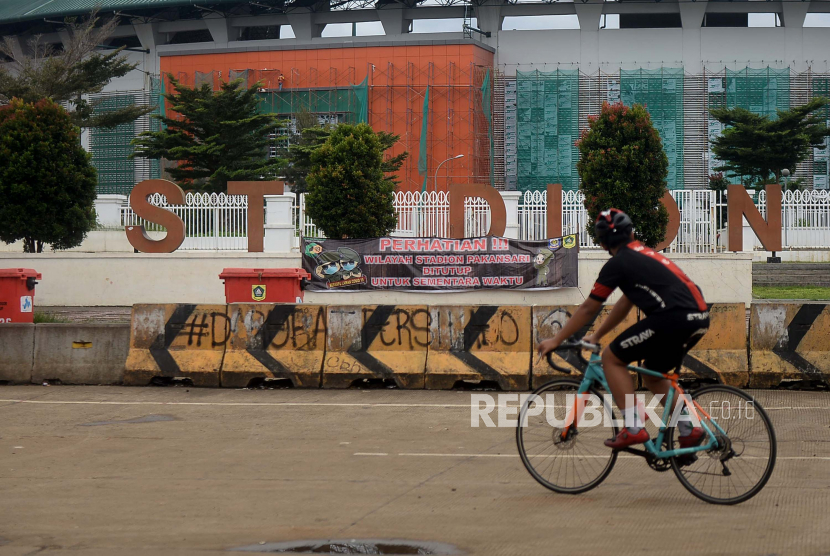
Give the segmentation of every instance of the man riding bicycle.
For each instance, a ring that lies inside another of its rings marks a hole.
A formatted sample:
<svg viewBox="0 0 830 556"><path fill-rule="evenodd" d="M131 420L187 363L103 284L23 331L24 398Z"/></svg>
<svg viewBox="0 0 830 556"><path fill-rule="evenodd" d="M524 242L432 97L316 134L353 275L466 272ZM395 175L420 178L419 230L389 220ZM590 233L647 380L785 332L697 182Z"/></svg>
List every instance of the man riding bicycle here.
<svg viewBox="0 0 830 556"><path fill-rule="evenodd" d="M616 437L605 441L606 446L618 449L647 441L649 437L634 402L634 387L626 365L643 359L645 368L665 373L678 367L687 353L709 329L708 308L701 291L672 261L635 240L632 221L624 212L613 208L600 213L595 223L595 235L601 246L613 256L602 268L589 296L554 338L543 341L538 347L539 356L545 355L593 321L603 304L618 286L623 294L605 320L593 334L584 337L584 341L595 344L626 317L634 305L648 316L621 333L602 353L602 362L608 385L623 416L625 425ZM704 431L684 419L677 423L680 448L698 446L704 437ZM652 393L666 396L670 387L670 380L643 375L644 384Z"/></svg>

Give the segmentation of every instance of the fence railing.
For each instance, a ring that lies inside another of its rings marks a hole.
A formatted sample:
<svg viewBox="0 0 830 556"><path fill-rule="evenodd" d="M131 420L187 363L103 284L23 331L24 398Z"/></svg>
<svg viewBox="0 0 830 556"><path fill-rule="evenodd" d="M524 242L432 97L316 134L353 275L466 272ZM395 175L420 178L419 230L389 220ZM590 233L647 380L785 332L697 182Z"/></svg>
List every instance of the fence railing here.
<svg viewBox="0 0 830 556"><path fill-rule="evenodd" d="M149 198L151 204L172 210L185 221L186 238L181 250L247 250L247 197L222 194L187 193L184 206L168 206L164 196L157 194ZM726 250L726 198L722 193L708 190L673 190L672 194L681 214L678 235L669 248L670 252L693 253L709 253ZM830 248L830 191L786 191L782 199L783 244L785 249L802 248ZM393 235L417 237L445 237L449 235L449 198L447 192L397 192L394 202L399 221ZM547 195L545 191L525 192L518 203L518 235L521 240L547 239ZM578 234L581 249L596 248L587 231L588 216L583 204L584 196L579 190L562 192L562 234ZM490 226L490 207L482 198L468 198L465 203L465 236L472 237L484 235ZM304 194L294 196L293 211L298 246L300 237L324 237L307 214ZM138 218L128 205L122 208L122 222L125 226L142 224L150 231L159 231L159 227ZM761 214L766 214L766 196L763 191L753 196Z"/></svg>
<svg viewBox="0 0 830 556"><path fill-rule="evenodd" d="M805 190L801 191L785 191L782 200L782 243L785 248L809 248L830 247L830 190ZM761 213L766 216L766 191L760 191L757 197L756 205Z"/></svg>
<svg viewBox="0 0 830 556"><path fill-rule="evenodd" d="M672 194L679 207L681 215L680 226L677 237L670 247L668 251L693 253L714 252L717 248L718 229L717 225L718 197L714 191L704 190L674 190ZM519 204L519 239L532 240L548 238L546 221L547 209L547 191L535 191L525 193ZM577 234L581 248L596 248L587 230L588 216L584 204L584 194L580 191L567 191L562 193L562 231L564 235Z"/></svg>
<svg viewBox="0 0 830 556"><path fill-rule="evenodd" d="M449 198L446 192L431 192L427 193L409 192L398 192L395 196L394 206L398 217L397 227L393 235L417 237L447 237L449 233ZM483 198L468 198L465 202L465 235L469 237L486 235L490 222L490 213L489 206ZM295 201L294 212L298 230L303 237L323 237L322 233L306 213L305 194L301 194Z"/></svg>
<svg viewBox="0 0 830 556"><path fill-rule="evenodd" d="M209 193L186 193L185 205L168 205L166 197L160 194L154 194L148 198L150 204L171 210L183 220L185 225L185 239L180 249L185 250L247 250L247 196ZM163 230L158 226L138 217L129 205L121 208L122 224L126 226L143 225L148 232Z"/></svg>

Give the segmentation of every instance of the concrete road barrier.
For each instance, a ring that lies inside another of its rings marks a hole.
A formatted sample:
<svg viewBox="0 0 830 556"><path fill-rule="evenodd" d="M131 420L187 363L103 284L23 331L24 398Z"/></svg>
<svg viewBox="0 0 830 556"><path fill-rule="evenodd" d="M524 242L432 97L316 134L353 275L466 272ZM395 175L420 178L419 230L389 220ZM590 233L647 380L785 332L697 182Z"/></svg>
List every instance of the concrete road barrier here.
<svg viewBox="0 0 830 556"><path fill-rule="evenodd" d="M289 379L294 387L316 388L320 386L327 331L326 307L320 305L261 304L230 304L229 311L231 334L227 346L221 372L221 386L242 388L250 385L253 380Z"/></svg>
<svg viewBox="0 0 830 556"><path fill-rule="evenodd" d="M685 359L681 371L681 377L687 379L705 379L740 387L748 384L749 377L746 346L745 309L744 304L716 304L710 307L710 329ZM576 306L537 306L533 308L534 352L540 341L554 336L575 310ZM532 372L533 389L558 376L566 375L552 369L544 359L537 362L535 357ZM604 347L626 329L637 321L638 315L635 308L627 315L626 319L605 336L601 342ZM553 355L555 363L575 369L582 366L572 354L560 352ZM586 334L593 332L607 317L613 307L609 305L603 307L598 316L588 328L582 332Z"/></svg>
<svg viewBox="0 0 830 556"><path fill-rule="evenodd" d="M744 303L737 304L715 304L709 307L710 323L709 330L686 356L680 373L681 379L695 378L712 380L725 384L738 387L746 387L749 383L749 369L747 352L746 311Z"/></svg>
<svg viewBox="0 0 830 556"><path fill-rule="evenodd" d="M553 369L548 363L545 357L539 360L535 353L540 342L546 339L554 337L579 306L533 306L532 311L533 346L533 354L531 374L532 388L536 388L558 376L571 376ZM623 321L601 340L601 345L606 346L619 334L637 321L637 312L634 308ZM575 371L584 367L573 353L559 351L553 354L554 362L558 365L571 368ZM603 307L595 320L585 329L578 334L583 336L594 331L607 317L613 306L608 305ZM589 355L586 351L583 355L588 359ZM632 373L635 378L637 373Z"/></svg>
<svg viewBox="0 0 830 556"><path fill-rule="evenodd" d="M328 388L343 388L363 384L365 380L393 383L400 388L423 389L430 329L430 314L427 306L405 306L385 305L363 306L335 306L329 306L327 311L328 330L322 380L322 386Z"/></svg>
<svg viewBox="0 0 830 556"><path fill-rule="evenodd" d="M126 325L52 324L7 324L0 326L0 383L25 383L52 380L75 384L113 384L148 385L154 377L190 379L195 386L247 387L253 379L289 379L293 386L343 388L378 380L404 388L450 389L461 381L487 384L506 390L523 390L539 386L558 374L532 354L540 341L556 334L576 306L400 306L388 305L350 306L233 304L229 305L170 305L135 305L128 334ZM747 340L743 304L716 304L710 307L710 330L684 360L682 378L709 379L736 386L771 387L790 381L830 383L830 303L755 303L752 307L750 334ZM606 343L636 321L634 312L605 338ZM590 331L608 315L609 305L585 332ZM560 364L577 364L557 357Z"/></svg>
<svg viewBox="0 0 830 556"><path fill-rule="evenodd" d="M526 306L506 306L483 305L479 306L433 306L429 307L430 319L430 339L425 386L430 389L450 389L462 381L474 383L484 381L505 390L527 390L530 385L531 347L531 308Z"/></svg>
<svg viewBox="0 0 830 556"><path fill-rule="evenodd" d="M34 327L34 362L31 381L38 384L45 380L65 384L118 384L123 381L126 361L129 348L130 325L105 323L97 324L71 323L73 324L39 324Z"/></svg>
<svg viewBox="0 0 830 556"><path fill-rule="evenodd" d="M0 381L7 383L31 383L34 356L34 349L35 325L27 323L5 323L0 325Z"/></svg>
<svg viewBox="0 0 830 556"><path fill-rule="evenodd" d="M123 383L130 385L148 385L154 377L169 378L186 378L191 380L194 386L220 386L220 371L227 341L230 337L230 327L226 305L165 304L161 305L134 305L132 313L129 352Z"/></svg>
<svg viewBox="0 0 830 556"><path fill-rule="evenodd" d="M830 380L830 304L818 303L753 303L751 310L750 327L750 375L749 386L755 388L767 388L777 386L783 382L801 381L827 384Z"/></svg>

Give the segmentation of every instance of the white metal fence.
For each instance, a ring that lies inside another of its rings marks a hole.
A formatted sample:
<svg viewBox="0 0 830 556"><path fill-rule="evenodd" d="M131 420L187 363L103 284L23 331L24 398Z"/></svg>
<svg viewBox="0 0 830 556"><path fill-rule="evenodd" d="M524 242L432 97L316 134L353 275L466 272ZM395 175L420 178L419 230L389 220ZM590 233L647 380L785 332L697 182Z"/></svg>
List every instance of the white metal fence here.
<svg viewBox="0 0 830 556"><path fill-rule="evenodd" d="M727 202L724 194L709 190L697 189L693 190L675 190L671 192L681 214L678 235L669 248L669 252L696 253L708 253L725 250ZM782 199L783 248L830 248L830 191L786 191ZM449 201L447 192L397 192L394 205L398 214L398 225L394 235L424 237L444 237L448 235ZM526 240L547 239L547 191L524 192L518 207L519 238ZM562 195L562 234L578 234L581 248L596 248L587 231L587 212L584 207L584 194L579 191L564 191ZM467 199L465 206L465 235L473 237L485 234L489 226L490 210L483 198ZM305 237L320 237L321 233L304 211L304 196L300 195L296 210L298 228ZM756 202L762 214L766 212L765 191L756 195Z"/></svg>
<svg viewBox="0 0 830 556"><path fill-rule="evenodd" d="M186 237L181 250L247 250L247 197L218 194L187 193L185 206L168 206L165 197L157 194L150 197L151 204L171 209L185 221ZM681 219L678 236L669 248L670 252L707 253L725 250L726 222L726 200L722 194L707 190L676 190L671 192L680 209ZM830 191L786 191L782 201L783 243L785 248L830 248ZM393 235L419 237L445 237L449 235L449 198L447 192L397 192L395 198L395 208L398 215L398 225ZM527 241L547 238L547 196L545 191L525 192L518 205L519 238ZM587 212L583 206L584 196L580 191L567 191L562 194L562 234L578 234L581 248L596 248L587 232ZM465 236L472 237L484 235L489 227L491 209L483 199L475 198L465 202ZM305 194L295 196L293 215L298 237L322 237L322 233L308 216L305 207ZM144 224L150 232L161 229L137 217L128 205L122 209L122 222L125 226ZM760 192L754 199L762 214L766 212L765 192Z"/></svg>
<svg viewBox="0 0 830 556"><path fill-rule="evenodd" d="M155 194L149 197L150 204L171 210L184 221L186 238L179 249L188 250L247 250L247 196L210 193L186 193L185 205L168 205L166 197L160 194ZM160 227L138 217L128 204L121 209L122 223L125 226L144 225L147 231L162 231Z"/></svg>
<svg viewBox="0 0 830 556"><path fill-rule="evenodd" d="M718 199L715 192L706 190L674 190L672 194L681 211L681 221L677 237L668 250L674 252L714 252L717 248L717 221ZM519 238L526 240L535 240L547 238L547 191L535 191L525 193L520 201L518 210ZM564 191L562 195L562 231L563 235L578 234L580 248L596 248L587 230L588 215L584 205L584 194L580 191Z"/></svg>
<svg viewBox="0 0 830 556"><path fill-rule="evenodd" d="M809 248L830 247L830 190L805 190L803 191L786 191L783 196L782 203L782 241L784 248ZM761 191L756 202L760 212L766 216L766 193Z"/></svg>
<svg viewBox="0 0 830 556"><path fill-rule="evenodd" d="M416 237L449 237L449 198L447 192L396 192L394 204L398 219L397 226L392 235ZM468 198L465 202L465 236L470 237L478 237L486 234L490 224L490 209L485 200L480 198ZM301 236L308 237L324 237L321 232L306 213L305 206L305 194L301 194L295 202L294 208L295 220Z"/></svg>

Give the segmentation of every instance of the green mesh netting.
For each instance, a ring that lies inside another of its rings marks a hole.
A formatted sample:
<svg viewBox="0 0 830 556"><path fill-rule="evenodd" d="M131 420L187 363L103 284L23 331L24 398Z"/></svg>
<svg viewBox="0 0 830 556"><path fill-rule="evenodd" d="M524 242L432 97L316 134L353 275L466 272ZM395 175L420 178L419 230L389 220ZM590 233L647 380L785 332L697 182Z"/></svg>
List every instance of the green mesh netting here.
<svg viewBox="0 0 830 556"><path fill-rule="evenodd" d="M830 148L830 138L825 138L825 143L823 148L813 148L813 187L816 189L830 189L830 164L828 163ZM821 97L830 98L830 79L826 78L814 78L811 87L811 97ZM824 118L825 122L830 121L830 108L825 106L819 113Z"/></svg>
<svg viewBox="0 0 830 556"><path fill-rule="evenodd" d="M684 143L684 68L658 68L660 69L621 70L620 85L621 100L625 105L642 104L647 108L655 127L660 135L669 164L667 180L668 189L682 189L684 185L683 147Z"/></svg>
<svg viewBox="0 0 830 556"><path fill-rule="evenodd" d="M281 91L271 91L259 94L261 101L259 107L260 113L271 113L287 115L305 111L318 114L342 114L346 123L358 123L367 121L368 107L368 84L351 87L324 89L285 89Z"/></svg>
<svg viewBox="0 0 830 556"><path fill-rule="evenodd" d="M789 110L790 84L790 69L774 69L770 68L758 69L745 68L739 71L726 70L726 103L728 108L741 107L757 114L769 116L774 119L778 116L776 110Z"/></svg>
<svg viewBox="0 0 830 556"><path fill-rule="evenodd" d="M422 123L420 140L419 145L419 149L418 170L419 174L424 176L424 181L422 187L422 192L426 190L428 177L427 173L428 169L427 150L428 122L428 117L429 113L428 109L429 103L429 86L427 86L423 102Z"/></svg>
<svg viewBox="0 0 830 556"><path fill-rule="evenodd" d="M481 89L482 97L482 106L487 122L487 127L489 143L490 165L490 178L491 186L494 186L494 146L492 124L492 93L490 68L487 68Z"/></svg>
<svg viewBox="0 0 830 556"><path fill-rule="evenodd" d="M154 77L150 80L150 103L156 106L151 115L160 115L164 114L165 106L163 94L164 94L164 80ZM161 165L159 159L149 159L149 175L150 179L157 179L161 178ZM153 132L161 131L162 127L162 123L156 118L150 117L149 122L149 130Z"/></svg>
<svg viewBox="0 0 830 556"><path fill-rule="evenodd" d="M517 72L517 173L518 189L523 191L544 189L548 183L561 183L564 189L576 189L578 185L576 167L578 152L574 144L579 135L578 124L578 103L579 83L578 70L558 70L551 72Z"/></svg>
<svg viewBox="0 0 830 556"><path fill-rule="evenodd" d="M353 86L352 89L356 105L356 123L368 123L368 74L367 77L358 85Z"/></svg>
<svg viewBox="0 0 830 556"><path fill-rule="evenodd" d="M92 162L98 171L98 180L97 193L102 194L118 194L129 195L135 183L135 167L134 160L128 157L134 152L131 143L136 135L135 121L110 128L94 128L90 130L90 149L92 153ZM96 101L94 111L99 113L112 111L130 106L137 102L133 94L115 94Z"/></svg>

